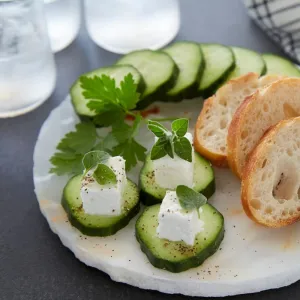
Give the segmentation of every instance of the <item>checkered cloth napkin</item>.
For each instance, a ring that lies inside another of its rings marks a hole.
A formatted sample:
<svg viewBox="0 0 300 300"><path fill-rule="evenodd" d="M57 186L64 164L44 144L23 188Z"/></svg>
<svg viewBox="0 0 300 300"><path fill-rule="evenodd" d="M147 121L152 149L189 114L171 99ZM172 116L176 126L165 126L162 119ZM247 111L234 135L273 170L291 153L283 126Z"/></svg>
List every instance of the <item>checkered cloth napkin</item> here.
<svg viewBox="0 0 300 300"><path fill-rule="evenodd" d="M243 0L248 10L249 15L275 42L279 44L286 53L299 62L300 62L300 0Z"/></svg>

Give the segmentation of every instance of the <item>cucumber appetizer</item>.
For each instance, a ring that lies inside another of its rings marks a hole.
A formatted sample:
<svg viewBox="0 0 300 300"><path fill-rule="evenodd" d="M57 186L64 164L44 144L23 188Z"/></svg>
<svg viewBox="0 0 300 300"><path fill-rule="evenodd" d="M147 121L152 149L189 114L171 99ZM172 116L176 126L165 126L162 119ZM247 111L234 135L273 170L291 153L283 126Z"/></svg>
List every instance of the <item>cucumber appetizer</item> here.
<svg viewBox="0 0 300 300"><path fill-rule="evenodd" d="M229 76L229 79L235 78L250 72L258 73L260 75L264 75L266 72L266 65L261 55L258 53L254 51L248 49L236 47L230 47L233 51L235 58L236 64L235 68Z"/></svg>
<svg viewBox="0 0 300 300"><path fill-rule="evenodd" d="M202 74L204 67L204 61L201 49L197 43L187 42L177 42L166 48L162 50L170 55L177 65L179 69L179 74L176 82L174 86L167 92L167 96L169 101L180 101L183 99L193 98L197 96L198 84Z"/></svg>
<svg viewBox="0 0 300 300"><path fill-rule="evenodd" d="M125 160L120 156L112 157L107 153L103 151L91 151L84 156L83 161L85 169L84 174L77 175L71 178L65 187L63 193L62 204L72 225L84 234L91 236L99 236L103 237L115 234L119 230L126 226L129 222L139 211L139 196L137 186L126 177L125 166Z"/></svg>
<svg viewBox="0 0 300 300"><path fill-rule="evenodd" d="M146 208L137 221L136 226L136 238L140 244L141 250L145 253L151 264L157 268L164 269L176 273L197 267L203 263L207 258L217 251L224 237L224 218L215 208L208 204L205 204L205 197L189 188L185 186L178 186L176 191L168 191L161 205L156 205Z"/></svg>
<svg viewBox="0 0 300 300"><path fill-rule="evenodd" d="M88 73L83 74L79 77L83 76L92 77L105 75L110 77L116 81L116 85L119 86L120 83L124 78L127 74L131 73L135 82L138 86L138 92L143 93L145 86L144 80L138 70L131 66L127 65L123 65L121 66L115 66L100 68L92 71ZM81 117L86 118L92 118L96 116L96 112L90 110L87 106L88 101L83 95L83 90L80 84L80 78L78 78L75 83L71 86L70 92L72 103L76 113Z"/></svg>
<svg viewBox="0 0 300 300"><path fill-rule="evenodd" d="M158 122L149 121L148 127L156 136L154 145L151 151L151 154L147 156L145 163L141 171L139 184L140 188L140 199L146 205L152 205L157 203L161 203L165 196L167 190L174 190L178 185L182 184L191 187L198 192L200 192L208 198L215 192L215 184L214 173L210 163L203 158L198 154L194 152L191 133L187 133L188 125L188 119L177 119L172 124L172 133Z"/></svg>
<svg viewBox="0 0 300 300"><path fill-rule="evenodd" d="M137 68L142 75L146 84L146 88L138 105L138 109L144 108L152 103L152 102L161 100L163 101L167 90L169 90L175 83L178 76L178 68L173 60L169 55L161 51L143 50L132 52L122 57L116 64L119 65L129 64Z"/></svg>
<svg viewBox="0 0 300 300"><path fill-rule="evenodd" d="M263 54L262 56L266 64L267 68L267 73L270 74L275 74L294 77L298 77L300 76L300 72L299 68L295 66L292 62L282 57L276 55L270 54Z"/></svg>
<svg viewBox="0 0 300 300"><path fill-rule="evenodd" d="M233 52L230 48L223 45L217 44L200 44L204 57L205 62L205 66L203 74L199 86L199 94L204 98L208 97L215 93L219 86L226 81L228 77L231 72L235 67L235 58Z"/></svg>

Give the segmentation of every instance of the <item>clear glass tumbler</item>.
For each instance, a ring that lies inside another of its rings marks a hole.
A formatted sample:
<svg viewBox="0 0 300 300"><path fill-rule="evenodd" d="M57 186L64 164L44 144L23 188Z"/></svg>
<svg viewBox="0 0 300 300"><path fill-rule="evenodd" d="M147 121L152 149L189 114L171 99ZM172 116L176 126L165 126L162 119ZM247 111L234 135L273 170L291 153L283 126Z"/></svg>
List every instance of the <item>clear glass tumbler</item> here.
<svg viewBox="0 0 300 300"><path fill-rule="evenodd" d="M77 35L80 27L80 0L44 0L45 4L46 17L51 46L53 52L57 52L65 48L73 42Z"/></svg>
<svg viewBox="0 0 300 300"><path fill-rule="evenodd" d="M0 117L13 117L31 111L45 101L51 94L55 86L56 76L55 66L47 32L43 7L43 2L39 0L0 0Z"/></svg>
<svg viewBox="0 0 300 300"><path fill-rule="evenodd" d="M180 12L178 0L111 0L107 1L99 0L85 0L85 16L86 26L90 36L96 44L107 50L122 54L135 50L147 48L155 50L161 48L172 40L176 35L180 26Z"/></svg>

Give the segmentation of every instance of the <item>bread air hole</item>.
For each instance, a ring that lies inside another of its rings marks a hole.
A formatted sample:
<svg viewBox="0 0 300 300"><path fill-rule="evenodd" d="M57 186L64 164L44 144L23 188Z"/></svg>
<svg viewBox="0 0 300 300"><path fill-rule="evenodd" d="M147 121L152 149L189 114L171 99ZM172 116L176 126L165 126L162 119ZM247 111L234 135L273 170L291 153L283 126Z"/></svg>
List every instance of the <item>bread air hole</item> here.
<svg viewBox="0 0 300 300"><path fill-rule="evenodd" d="M263 108L264 112L268 112L269 111L269 107L268 104L264 103L263 106Z"/></svg>
<svg viewBox="0 0 300 300"><path fill-rule="evenodd" d="M241 139L243 140L247 138L248 136L248 130L243 130L241 134Z"/></svg>
<svg viewBox="0 0 300 300"><path fill-rule="evenodd" d="M289 200L293 199L296 195L297 191L298 193L298 198L299 196L299 180L300 182L299 174L297 170L296 165L291 161L286 161L288 162L281 161L278 166L273 186L273 193L272 191L273 196L279 203L283 203L285 200Z"/></svg>
<svg viewBox="0 0 300 300"><path fill-rule="evenodd" d="M261 202L257 199L252 199L250 203L250 204L254 209L259 210L261 209Z"/></svg>
<svg viewBox="0 0 300 300"><path fill-rule="evenodd" d="M288 103L284 103L283 106L283 110L285 117L285 118L290 119L288 118L293 118L299 116L299 114L294 110L292 106L291 107Z"/></svg>
<svg viewBox="0 0 300 300"><path fill-rule="evenodd" d="M275 209L271 206L267 206L265 209L265 214L272 214L274 210Z"/></svg>
<svg viewBox="0 0 300 300"><path fill-rule="evenodd" d="M222 129L226 128L227 124L227 120L225 119L221 119L220 124L220 128Z"/></svg>

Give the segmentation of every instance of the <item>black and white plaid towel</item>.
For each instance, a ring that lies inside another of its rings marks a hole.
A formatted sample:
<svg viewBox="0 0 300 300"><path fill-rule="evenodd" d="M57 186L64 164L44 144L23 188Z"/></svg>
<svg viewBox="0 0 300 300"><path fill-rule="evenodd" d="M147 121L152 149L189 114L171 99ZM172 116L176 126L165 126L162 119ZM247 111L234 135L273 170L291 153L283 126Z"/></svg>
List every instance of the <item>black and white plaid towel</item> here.
<svg viewBox="0 0 300 300"><path fill-rule="evenodd" d="M279 44L286 53L299 62L300 62L300 0L243 0L248 10L249 15L275 42Z"/></svg>

